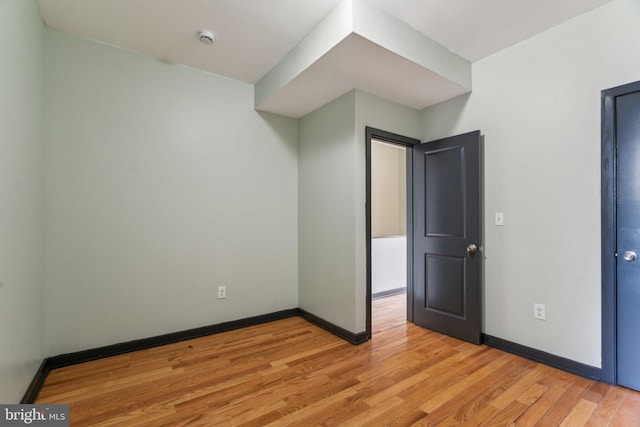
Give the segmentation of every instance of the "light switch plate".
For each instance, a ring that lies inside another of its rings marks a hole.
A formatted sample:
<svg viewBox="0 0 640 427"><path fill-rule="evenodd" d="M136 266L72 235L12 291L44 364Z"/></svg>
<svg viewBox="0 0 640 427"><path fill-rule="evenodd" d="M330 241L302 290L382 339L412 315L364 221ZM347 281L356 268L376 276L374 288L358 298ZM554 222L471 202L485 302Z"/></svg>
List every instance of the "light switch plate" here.
<svg viewBox="0 0 640 427"><path fill-rule="evenodd" d="M495 215L495 225L498 226L503 226L504 224L504 214L501 212L496 212Z"/></svg>

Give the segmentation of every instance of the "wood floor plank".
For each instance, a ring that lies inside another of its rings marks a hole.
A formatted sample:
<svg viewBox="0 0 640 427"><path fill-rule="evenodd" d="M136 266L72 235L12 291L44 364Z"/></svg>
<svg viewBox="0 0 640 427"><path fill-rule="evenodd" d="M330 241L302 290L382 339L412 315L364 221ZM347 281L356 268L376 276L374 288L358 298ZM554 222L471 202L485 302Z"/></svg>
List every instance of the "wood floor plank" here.
<svg viewBox="0 0 640 427"><path fill-rule="evenodd" d="M581 397L586 400L588 400L596 404L596 405L600 403L607 393L610 388L607 384L599 382L593 382L584 392Z"/></svg>
<svg viewBox="0 0 640 427"><path fill-rule="evenodd" d="M545 414L536 425L539 426L560 425L563 420L580 401L580 397L586 388L590 385L590 381L584 378L576 377L574 382L561 397Z"/></svg>
<svg viewBox="0 0 640 427"><path fill-rule="evenodd" d="M101 387L99 389L92 385L86 385L81 387L70 389L50 397L50 399L60 401L73 402L79 399L86 399L96 397L106 392L114 391L115 392L120 392L131 385L136 385L140 387L146 387L148 381L155 381L158 377L162 377L168 375L182 375L184 370L175 370L170 367L149 370L130 375L131 376L113 379L109 379L101 383Z"/></svg>
<svg viewBox="0 0 640 427"><path fill-rule="evenodd" d="M402 391L416 384L427 380L431 375L427 370L417 370L415 375L411 375L402 380L397 382L366 399L366 403L371 406L377 405L397 395Z"/></svg>
<svg viewBox="0 0 640 427"><path fill-rule="evenodd" d="M146 375L144 374L158 370L173 370L173 366L165 360L152 360L145 364L132 364L104 372L100 372L94 375L86 375L76 378L71 377L70 379L52 384L48 392L54 395L58 395L85 387L90 387L97 381L105 383L108 381L115 382L126 380L137 374Z"/></svg>
<svg viewBox="0 0 640 427"><path fill-rule="evenodd" d="M151 405L162 405L166 407L172 407L181 403L191 401L196 402L204 396L209 398L215 393L227 392L230 396L235 388L240 390L236 393L242 394L254 384L262 384L264 379L263 372L252 369L242 375L237 372L236 376L220 378L214 374L210 377L206 376L195 377L182 375L160 379L146 387L138 387L129 392L125 390L105 391L101 394L102 399L83 399L73 402L74 407L80 412L94 414L108 414L114 406L134 410ZM264 372L273 369L269 365L265 365ZM207 403L211 404L214 399L210 398ZM278 378L278 373L271 373Z"/></svg>
<svg viewBox="0 0 640 427"><path fill-rule="evenodd" d="M396 396L384 401L377 405L371 406L366 410L338 425L346 427L355 425L362 426L384 413L400 406L404 401L400 398Z"/></svg>
<svg viewBox="0 0 640 427"><path fill-rule="evenodd" d="M493 406L499 409L504 409L515 400L523 393L535 384L542 375L543 366L537 366L524 376L515 384L497 397L491 404Z"/></svg>
<svg viewBox="0 0 640 427"><path fill-rule="evenodd" d="M405 322L405 294L373 301L373 340L355 347L300 318L292 318L57 369L50 373L36 403L70 403L72 426L196 427L201 426L305 426L309 425L384 426L554 426L640 426L640 393L595 382L485 346L476 346Z"/></svg>
<svg viewBox="0 0 640 427"><path fill-rule="evenodd" d="M173 414L174 412L172 408L168 408L163 410L157 410L153 408L146 408L139 411L134 411L124 414L116 416L113 416L106 420L100 421L93 419L89 421L87 425L96 426L94 427L128 426L136 426L140 422L156 422L164 418L169 414ZM76 426L75 425L79 424L73 414L70 415L70 425Z"/></svg>
<svg viewBox="0 0 640 427"><path fill-rule="evenodd" d="M521 394L516 400L528 406L532 405L539 400L542 395L548 390L548 388L537 383Z"/></svg>
<svg viewBox="0 0 640 427"><path fill-rule="evenodd" d="M397 411L393 410L381 415L377 418L372 420L368 424L373 427L375 426L398 427L402 427L411 426L426 415L422 410L405 404L407 407L402 407Z"/></svg>
<svg viewBox="0 0 640 427"><path fill-rule="evenodd" d="M512 385L517 379L527 368L528 364L521 360L516 360L505 366L505 370L500 372L499 377L488 377L477 383L449 402L438 409L443 412L451 412L450 417L458 421L463 424L470 420L486 420L491 418L492 414L485 414L487 418L482 418L476 414L488 407L490 402Z"/></svg>
<svg viewBox="0 0 640 427"><path fill-rule="evenodd" d="M615 415L625 398L627 393L622 387L609 387L601 402L598 405L585 425L589 427L604 427L609 426Z"/></svg>
<svg viewBox="0 0 640 427"><path fill-rule="evenodd" d="M624 400L616 412L616 413L611 422L610 427L619 427L636 426L640 425L640 412L638 408L640 404L640 396L636 393L625 393L627 394Z"/></svg>
<svg viewBox="0 0 640 427"><path fill-rule="evenodd" d="M446 387L419 407L426 413L431 413L450 400L455 399L458 395L463 393L467 389L488 376L493 374L505 365L509 361L515 357L508 354L503 354L496 357L492 352L484 356L494 359L479 369L474 371L449 387Z"/></svg>
<svg viewBox="0 0 640 427"><path fill-rule="evenodd" d="M509 426L523 413L527 410L528 406L516 400L515 400L501 410L487 422L484 425L488 427Z"/></svg>
<svg viewBox="0 0 640 427"><path fill-rule="evenodd" d="M567 390L562 387L557 385L553 385L550 387L546 388L545 392L533 403L530 406L514 423L516 427L533 427L544 415L561 397ZM539 384L540 387L546 387Z"/></svg>
<svg viewBox="0 0 640 427"><path fill-rule="evenodd" d="M519 358L515 358L508 363L502 366L499 372L486 376L460 393L429 415L429 420L438 420L438 412L440 417L447 416L461 423L471 419L477 419L476 414L513 384L517 379L532 363ZM490 419L495 414L491 413L486 416L483 421Z"/></svg>
<svg viewBox="0 0 640 427"><path fill-rule="evenodd" d="M573 408L565 418L560 425L560 427L581 427L585 425L588 420L591 416L597 404L591 401L585 399L581 399Z"/></svg>
<svg viewBox="0 0 640 427"><path fill-rule="evenodd" d="M351 387L358 382L352 379L340 382L333 381L315 389L305 388L293 395L288 396L285 400L287 407L273 411L245 425L259 427L272 423L277 423L277 421L290 414L322 401L327 402L331 400L324 400L346 390L351 390L356 393ZM369 408L362 400L354 402L347 399L342 399L329 404L320 411L315 412L319 418L322 412L326 418L326 411L341 411L343 407L348 407L349 413L356 414Z"/></svg>
<svg viewBox="0 0 640 427"><path fill-rule="evenodd" d="M284 416L273 422L266 425L265 427L273 426L305 425L305 420L312 424L312 417L326 415L327 407L329 407L336 403L340 402L357 393L355 389L351 388L347 388L335 394L325 397L322 401L317 401L310 405L301 408Z"/></svg>

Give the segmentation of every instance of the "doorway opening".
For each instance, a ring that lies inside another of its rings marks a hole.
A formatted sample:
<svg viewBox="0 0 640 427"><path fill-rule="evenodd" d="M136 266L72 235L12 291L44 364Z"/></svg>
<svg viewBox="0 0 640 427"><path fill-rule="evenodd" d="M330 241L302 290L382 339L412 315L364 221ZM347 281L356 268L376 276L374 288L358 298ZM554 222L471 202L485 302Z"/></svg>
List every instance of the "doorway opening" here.
<svg viewBox="0 0 640 427"><path fill-rule="evenodd" d="M411 266L412 254L412 240L410 231L412 227L412 146L419 143L418 140L367 127L366 132L366 184L367 202L366 206L367 250L367 336L372 338L372 316L385 314L381 312L373 313L373 298L378 302L384 298L396 307L399 303L404 305L404 310L393 310L394 316L398 315L412 322L412 270Z"/></svg>
<svg viewBox="0 0 640 427"><path fill-rule="evenodd" d="M407 238L406 221L407 217L406 200L406 147L373 139L371 147L371 179L372 183L371 204L371 245L372 267L371 271L372 289L372 300L380 300L372 305L372 318L374 326L382 321L381 316L385 315L384 324L394 323L406 317L407 259Z"/></svg>

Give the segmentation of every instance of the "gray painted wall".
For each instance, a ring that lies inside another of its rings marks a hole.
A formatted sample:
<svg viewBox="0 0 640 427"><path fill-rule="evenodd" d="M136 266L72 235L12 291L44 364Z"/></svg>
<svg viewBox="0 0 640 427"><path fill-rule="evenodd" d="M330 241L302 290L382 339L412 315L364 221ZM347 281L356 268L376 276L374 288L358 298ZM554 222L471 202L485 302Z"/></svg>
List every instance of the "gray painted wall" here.
<svg viewBox="0 0 640 427"><path fill-rule="evenodd" d="M485 181L486 278L484 316L484 331L492 335L597 367L601 366L600 217L600 90L640 79L640 56L635 54L640 38L640 3L634 0L617 0L473 64L473 94L424 110L422 139L428 140L481 128L485 136ZM547 321L533 320L533 302L546 304ZM494 212L504 212L505 226L493 226Z"/></svg>
<svg viewBox="0 0 640 427"><path fill-rule="evenodd" d="M43 140L43 59L42 22L35 2L20 0L5 0L0 3L0 129L2 133L0 143L0 402L17 404L43 359L42 242L43 187L42 174Z"/></svg>
<svg viewBox="0 0 640 427"><path fill-rule="evenodd" d="M46 332L45 352L50 355L80 350L298 307L297 187L297 121L254 111L252 85L155 60L135 53L46 29L46 108L47 157L45 166L46 194L45 292ZM227 286L227 299L217 300L217 286Z"/></svg>
<svg viewBox="0 0 640 427"><path fill-rule="evenodd" d="M354 127L355 113L355 92L352 91L300 119L299 152L299 203L298 210L299 232L299 303L301 308L352 332L360 332L356 329L355 294L356 283L355 258L355 184L354 165L356 156Z"/></svg>
<svg viewBox="0 0 640 427"><path fill-rule="evenodd" d="M369 126L411 137L418 137L420 130L420 111L394 103L356 89L300 119L299 158L299 250L300 272L299 279L300 307L354 333L363 332L366 328L366 235L365 212L365 127Z"/></svg>

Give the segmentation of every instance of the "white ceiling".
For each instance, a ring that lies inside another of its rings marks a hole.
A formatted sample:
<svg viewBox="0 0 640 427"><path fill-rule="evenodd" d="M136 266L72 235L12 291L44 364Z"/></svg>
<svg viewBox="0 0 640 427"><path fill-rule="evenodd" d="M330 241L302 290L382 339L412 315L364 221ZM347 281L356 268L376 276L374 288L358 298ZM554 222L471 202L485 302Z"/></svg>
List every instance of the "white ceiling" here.
<svg viewBox="0 0 640 427"><path fill-rule="evenodd" d="M472 62L479 60L512 45L607 3L613 0L368 0L382 10L402 21L461 56Z"/></svg>
<svg viewBox="0 0 640 427"><path fill-rule="evenodd" d="M335 8L341 0L38 0L41 14L47 26L72 34L140 52L159 59L188 66L249 83L255 83L274 66ZM197 32L202 29L210 29L217 39L214 44L207 46L198 41Z"/></svg>
<svg viewBox="0 0 640 427"><path fill-rule="evenodd" d="M151 57L199 69L245 82L255 84L279 63L338 6L341 0L37 0L46 26L69 33L143 53ZM404 23L471 63L613 0L367 0L369 5ZM335 80L335 91L357 87L394 100L394 86L399 94L413 89L403 86L402 79L376 81L373 75L354 80L353 73L347 73L346 80ZM327 64L326 60L310 71L326 85L335 79L335 69L342 64ZM434 97L432 92L442 92L441 88L424 86L425 98L414 103L424 107L437 98L439 103L446 94ZM307 97L316 81L307 73L295 83ZM217 39L211 46L198 42L197 32L202 29L210 29ZM318 101L308 100L305 111L292 109L290 116L297 117L328 100L321 100L323 93L318 92ZM333 55L339 62L350 55L342 51ZM424 69L425 75L417 79L428 80L432 70ZM334 70L329 76L317 70ZM356 58L362 53L355 50L350 54ZM460 94L452 92L450 97Z"/></svg>

